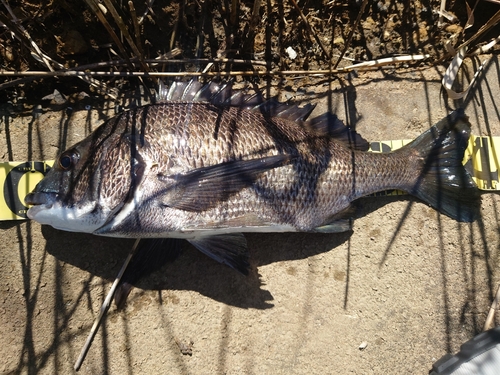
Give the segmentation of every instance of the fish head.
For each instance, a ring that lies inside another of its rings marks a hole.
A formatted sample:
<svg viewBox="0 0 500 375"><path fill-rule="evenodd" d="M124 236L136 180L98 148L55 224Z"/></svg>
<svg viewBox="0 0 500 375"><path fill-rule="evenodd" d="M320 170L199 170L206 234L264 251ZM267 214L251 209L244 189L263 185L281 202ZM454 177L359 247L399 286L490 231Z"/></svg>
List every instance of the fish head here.
<svg viewBox="0 0 500 375"><path fill-rule="evenodd" d="M108 121L85 139L60 154L56 159L54 165L44 178L39 182L31 193L26 196L25 201L30 207L27 214L29 218L41 223L50 225L57 229L76 232L92 233L106 223L115 212L119 210L127 198L139 173L140 165L134 157L130 133L116 125L116 121Z"/></svg>

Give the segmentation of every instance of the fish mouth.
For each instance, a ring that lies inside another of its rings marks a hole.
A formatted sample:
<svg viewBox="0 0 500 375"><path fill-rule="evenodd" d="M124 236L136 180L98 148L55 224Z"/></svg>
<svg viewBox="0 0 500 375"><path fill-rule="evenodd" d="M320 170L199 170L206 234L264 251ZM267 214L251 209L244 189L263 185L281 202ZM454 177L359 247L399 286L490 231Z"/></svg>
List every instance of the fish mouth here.
<svg viewBox="0 0 500 375"><path fill-rule="evenodd" d="M92 233L103 225L107 219L106 215L99 211L96 202L87 202L82 205L66 205L61 198L61 194L56 192L44 191L36 191L29 194L25 197L25 203L30 206L27 214L28 218L37 222L43 225L49 225L57 229L74 232Z"/></svg>
<svg viewBox="0 0 500 375"><path fill-rule="evenodd" d="M58 195L57 193L53 192L32 192L27 195L24 200L27 205L40 206L38 205L52 206L55 202Z"/></svg>
<svg viewBox="0 0 500 375"><path fill-rule="evenodd" d="M53 192L32 192L26 196L24 200L26 204L31 206L27 213L28 218L33 220L38 213L45 210L51 209L56 202L58 194Z"/></svg>

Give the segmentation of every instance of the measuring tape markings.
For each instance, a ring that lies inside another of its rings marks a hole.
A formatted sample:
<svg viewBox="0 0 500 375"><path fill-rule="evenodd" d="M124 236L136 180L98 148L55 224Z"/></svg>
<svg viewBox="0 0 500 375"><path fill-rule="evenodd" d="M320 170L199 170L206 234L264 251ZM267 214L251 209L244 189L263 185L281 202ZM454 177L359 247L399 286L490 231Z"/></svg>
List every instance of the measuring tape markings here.
<svg viewBox="0 0 500 375"><path fill-rule="evenodd" d="M499 183L499 174L498 172L499 164L496 150L500 150L500 137L471 136L467 150L470 157L465 165L469 172L472 168L472 175L474 180L480 189L487 190L497 190L500 188Z"/></svg>

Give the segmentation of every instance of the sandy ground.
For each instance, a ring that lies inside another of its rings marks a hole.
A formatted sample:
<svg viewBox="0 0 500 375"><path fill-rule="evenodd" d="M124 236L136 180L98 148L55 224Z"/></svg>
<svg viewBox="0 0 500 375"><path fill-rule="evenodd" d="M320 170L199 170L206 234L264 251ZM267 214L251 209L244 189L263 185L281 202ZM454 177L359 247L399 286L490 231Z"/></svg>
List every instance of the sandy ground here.
<svg viewBox="0 0 500 375"><path fill-rule="evenodd" d="M490 193L483 196L481 219L471 224L457 223L412 198L364 198L352 232L341 234L248 234L253 271L247 278L215 262L188 246L177 261L164 267L134 287L123 312L112 307L79 373L84 374L334 374L426 374L436 360L446 353L457 351L462 343L481 331L489 305L500 279L498 268L500 252L498 215L499 197ZM27 221L0 223L0 374L70 374L101 303L133 242L59 231ZM442 69L429 69L423 72L363 74L340 87L338 81L328 84L309 85L301 98L318 103L317 114L329 107L342 118L348 118L368 140L413 139L449 111L440 89ZM82 138L107 116L106 107L90 111L46 111L37 121L28 116L4 117L0 130L0 161L52 159L60 149ZM466 107L475 134L500 135L500 113L494 99L500 97L498 59L492 59ZM183 354L179 348L191 346L192 355Z"/></svg>

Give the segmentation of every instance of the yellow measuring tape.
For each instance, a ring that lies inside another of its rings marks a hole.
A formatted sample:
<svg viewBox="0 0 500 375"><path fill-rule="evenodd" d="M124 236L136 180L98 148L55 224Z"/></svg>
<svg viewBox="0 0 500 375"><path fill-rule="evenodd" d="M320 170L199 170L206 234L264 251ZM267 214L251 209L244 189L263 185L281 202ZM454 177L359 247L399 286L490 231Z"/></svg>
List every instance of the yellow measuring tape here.
<svg viewBox="0 0 500 375"><path fill-rule="evenodd" d="M33 190L36 185L50 169L54 162L54 161L11 162L0 162L0 220L22 220L27 218L26 213L28 209L24 203L24 197ZM470 136L469 144L464 157L464 164L480 190L495 191L500 190L499 175L500 137L490 137ZM394 141L371 142L370 152L388 152L400 148L412 140L398 140ZM406 193L398 191L393 191L389 193L383 192L375 195L400 195Z"/></svg>

